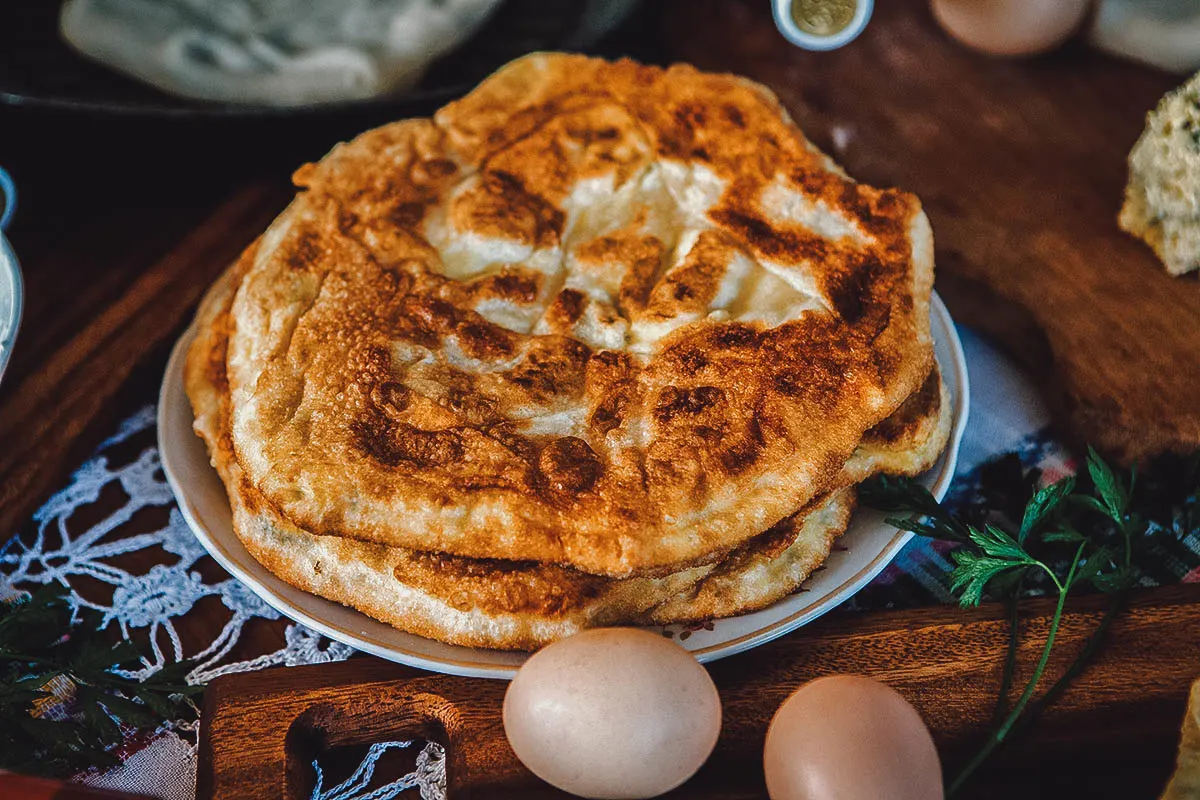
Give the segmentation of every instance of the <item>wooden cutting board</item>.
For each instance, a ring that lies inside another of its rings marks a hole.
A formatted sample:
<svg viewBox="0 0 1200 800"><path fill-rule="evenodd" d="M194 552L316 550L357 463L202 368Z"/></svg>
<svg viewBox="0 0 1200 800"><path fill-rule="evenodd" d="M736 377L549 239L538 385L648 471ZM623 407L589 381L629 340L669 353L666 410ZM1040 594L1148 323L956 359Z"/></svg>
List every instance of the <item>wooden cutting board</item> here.
<svg viewBox="0 0 1200 800"><path fill-rule="evenodd" d="M937 284L956 319L993 335L1035 374L1067 432L1125 460L1166 449L1191 450L1200 446L1200 280L1170 278L1147 247L1118 230L1116 219L1127 175L1126 156L1142 130L1145 113L1182 79L1102 55L1077 43L1060 52L1033 60L1003 60L977 54L949 39L932 20L927 0L894 0L878 3L866 32L853 44L832 53L810 53L789 45L774 28L768 3L757 0L692 0L673 4L666 28L671 58L707 69L739 73L772 87L807 134L862 181L907 189L919 195L931 219L937 246Z"/></svg>
<svg viewBox="0 0 1200 800"><path fill-rule="evenodd" d="M198 800L248 800L310 797L313 782L312 759L329 751L358 748L354 765L370 742L426 736L446 745L450 797L562 797L522 768L504 739L500 713L506 682L435 675L365 657L338 664L280 669L217 678L206 691L201 719ZM931 728L945 764L953 769L977 745L995 704L1007 634L1003 610L993 606L971 611L939 607L877 614L835 613L796 633L747 653L709 665L723 702L723 730L713 756L699 774L670 797L737 798L765 797L760 761L766 727L781 702L803 682L832 673L866 673L890 684L914 703ZM1190 682L1200 674L1200 584L1159 589L1139 595L1112 628L1108 642L1095 661L1024 737L1002 753L965 796L977 798L1155 798L1170 773ZM1106 598L1083 599L1064 622L1048 675L1057 675L1093 629ZM1021 663L1034 662L1053 608L1046 600L1026 603Z"/></svg>

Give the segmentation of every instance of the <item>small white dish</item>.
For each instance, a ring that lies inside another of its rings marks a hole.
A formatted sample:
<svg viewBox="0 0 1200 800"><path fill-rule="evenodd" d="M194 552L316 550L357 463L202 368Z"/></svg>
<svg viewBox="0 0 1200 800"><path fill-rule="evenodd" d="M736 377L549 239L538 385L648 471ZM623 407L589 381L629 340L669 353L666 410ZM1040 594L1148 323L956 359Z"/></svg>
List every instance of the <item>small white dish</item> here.
<svg viewBox="0 0 1200 800"><path fill-rule="evenodd" d="M855 6L853 16L843 27L826 35L804 29L798 24L793 15L793 8L806 0L772 0L773 13L776 26L783 35L792 43L804 49L818 51L828 51L844 46L856 38L867 25L873 10L873 0L842 0L842 4L846 2L853 2ZM825 0L824 5L834 5L830 0Z"/></svg>
<svg viewBox="0 0 1200 800"><path fill-rule="evenodd" d="M22 277L16 257L3 234L12 218L16 208L16 188L8 173L0 168L0 236L0 379L2 379L14 345L22 316L24 290Z"/></svg>
<svg viewBox="0 0 1200 800"><path fill-rule="evenodd" d="M158 435L162 466L183 514L199 540L217 562L280 613L331 638L373 655L427 670L472 677L509 679L526 658L527 654L454 646L405 633L355 610L296 589L272 574L250 556L233 531L227 496L202 441L192 431L193 413L183 387L182 365L195 332L189 329L175 346L164 377L158 409ZM711 627L697 630L668 626L677 640L701 662L713 661L764 644L813 620L850 598L882 570L913 536L884 523L884 514L860 507L825 565L796 593L763 610L738 617L716 620ZM919 479L939 499L945 495L954 474L957 455L968 416L969 382L962 346L945 305L934 294L931 315L936 354L951 395L953 426L950 442L937 464Z"/></svg>

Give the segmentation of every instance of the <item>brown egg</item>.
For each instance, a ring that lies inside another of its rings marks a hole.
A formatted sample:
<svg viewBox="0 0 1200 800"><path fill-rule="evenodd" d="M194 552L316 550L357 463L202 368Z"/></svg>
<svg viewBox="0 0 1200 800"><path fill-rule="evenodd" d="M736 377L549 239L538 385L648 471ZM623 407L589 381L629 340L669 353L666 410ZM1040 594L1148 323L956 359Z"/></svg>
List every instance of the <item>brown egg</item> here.
<svg viewBox="0 0 1200 800"><path fill-rule="evenodd" d="M772 800L843 800L864 798L887 798L891 800L940 800L944 797L939 759L929 732L916 710L894 690L872 679L855 676L834 676L815 680L801 687L783 703L770 724L764 750L764 768L768 792Z"/></svg>
<svg viewBox="0 0 1200 800"><path fill-rule="evenodd" d="M634 629L597 629L577 634L538 651L522 666L506 692L503 709L504 729L515 754L534 774L562 790L588 798L641 798L657 796L678 786L695 773L711 753L720 731L721 710L719 696L706 670L678 644L659 635Z"/></svg>
<svg viewBox="0 0 1200 800"><path fill-rule="evenodd" d="M1013 56L1028 55L1047 51L1059 45L1079 28L1092 0L932 0L932 9L935 17L944 29L963 44L989 54Z"/></svg>

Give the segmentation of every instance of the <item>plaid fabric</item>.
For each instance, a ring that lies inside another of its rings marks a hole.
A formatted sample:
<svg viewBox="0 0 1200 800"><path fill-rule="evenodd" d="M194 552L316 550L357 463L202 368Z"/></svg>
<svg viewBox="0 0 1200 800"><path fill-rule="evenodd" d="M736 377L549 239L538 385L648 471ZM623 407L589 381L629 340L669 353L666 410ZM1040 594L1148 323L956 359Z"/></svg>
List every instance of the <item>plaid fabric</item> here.
<svg viewBox="0 0 1200 800"><path fill-rule="evenodd" d="M954 566L950 556L956 545L915 536L892 563L867 587L846 604L846 608L857 610L903 608L956 601L950 590L949 575ZM1182 538L1155 536L1149 543L1146 558L1138 560L1142 571L1140 586L1149 587L1179 583L1200 582L1200 537L1193 534ZM1055 442L1049 429L1042 429L1018 444L1007 457L1019 459L1021 470L1039 470L1041 485L1052 483L1074 474L1080 466L1079 461ZM996 461L988 461L971 469L959 472L944 502L954 513L962 513L979 502L985 485L985 473L996 468ZM1042 595L1046 587L1035 584L1025 592L1030 596Z"/></svg>
<svg viewBox="0 0 1200 800"><path fill-rule="evenodd" d="M875 580L844 606L854 610L870 610L904 608L956 601L950 590L949 573L954 567L949 555L956 546L946 542L915 537ZM1075 460L1058 445L1048 428L1043 428L1020 443L1010 451L1018 457L1024 469L1040 469L1046 481L1055 481L1074 473L1077 465ZM958 473L944 501L955 513L961 512L978 497L984 473L991 465L990 461Z"/></svg>

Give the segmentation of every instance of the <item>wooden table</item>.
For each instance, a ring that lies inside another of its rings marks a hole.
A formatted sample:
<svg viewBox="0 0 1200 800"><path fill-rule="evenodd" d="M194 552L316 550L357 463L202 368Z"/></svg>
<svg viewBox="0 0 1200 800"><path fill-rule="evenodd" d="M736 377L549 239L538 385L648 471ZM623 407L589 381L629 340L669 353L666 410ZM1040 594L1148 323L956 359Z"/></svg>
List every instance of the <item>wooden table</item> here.
<svg viewBox="0 0 1200 800"><path fill-rule="evenodd" d="M229 123L88 118L28 109L0 108L0 162L14 174L23 198L11 236L27 281L26 316L0 396L0 539L22 529L31 514L122 417L155 395L166 351L187 322L201 293L219 272L288 201L290 168L320 155L341 138L382 120L368 114L319 122ZM922 190L922 169L950 170L936 152L913 152L900 170L887 142L906 119L889 115L886 99L868 91L871 69L925 69L918 63L864 66L862 91L879 105L859 111L857 137L848 147L836 148L837 126L854 116L856 101L788 62L772 61L783 46L769 37L766 2L720 3L654 5L636 22L664 27L658 50L636 52L643 60L664 61L683 56L706 67L739 70L773 83L819 144L836 150L853 175ZM938 234L939 285L959 318L973 318L981 309L970 264L980 248L1000 247L1021 233L1016 212L983 218L981 209L992 203L1014 204L1031 187L1016 184L1010 197L981 198L972 194L970 175L959 175L959 196L935 192L925 197ZM1100 796L1149 797L1161 779L1165 761L1161 747L1148 753L1131 741L1128 763L1073 763L1053 767L1058 780L1088 771ZM1105 87L1080 90L1100 93L1122 107L1146 108L1173 80L1134 67L1105 66ZM934 35L916 1L881 3L874 26L900 25L904 34ZM259 652L282 645L281 626L262 625L248 631L242 645ZM961 102L961 97L928 93L898 101L897 106ZM1107 179L1098 186L1106 199L1080 196L1078 203L1113 203L1120 186ZM1001 80L1020 80L1022 66L989 67ZM1074 136L1072 130L1029 130L1027 136ZM1014 787L998 783L992 791L982 786L978 796L998 796ZM1031 350L1040 346L1034 329L1025 327ZM1087 170L1087 163L1067 163L1054 169ZM1026 787L1043 786L1037 777L1024 776ZM911 126L930 125L928 118L911 117ZM1117 137L1131 141L1137 130L1122 130Z"/></svg>

